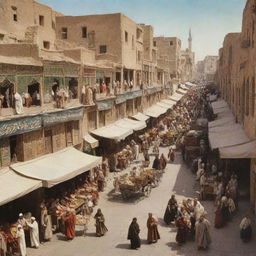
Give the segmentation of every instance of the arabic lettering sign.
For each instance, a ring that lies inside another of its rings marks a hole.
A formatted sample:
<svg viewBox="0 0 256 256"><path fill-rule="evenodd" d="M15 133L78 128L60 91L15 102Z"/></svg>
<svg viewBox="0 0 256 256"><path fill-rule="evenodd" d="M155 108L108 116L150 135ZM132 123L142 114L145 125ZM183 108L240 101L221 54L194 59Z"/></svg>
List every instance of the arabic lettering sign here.
<svg viewBox="0 0 256 256"><path fill-rule="evenodd" d="M36 116L34 117L25 117L20 119L16 119L4 121L0 122L0 138L7 137L7 136L16 135L32 131L40 129L42 126L41 118L40 116Z"/></svg>
<svg viewBox="0 0 256 256"><path fill-rule="evenodd" d="M80 109L70 109L52 113L45 114L44 113L42 117L43 125L45 126L49 126L64 122L81 120L83 117L83 108L78 108Z"/></svg>
<svg viewBox="0 0 256 256"><path fill-rule="evenodd" d="M99 101L97 103L97 107L99 111L105 110L109 110L112 109L113 105L113 101L111 98L110 100L108 99L109 100Z"/></svg>
<svg viewBox="0 0 256 256"><path fill-rule="evenodd" d="M120 104L126 101L126 97L125 94L118 94L120 95L116 95L116 99L115 102L116 104Z"/></svg>

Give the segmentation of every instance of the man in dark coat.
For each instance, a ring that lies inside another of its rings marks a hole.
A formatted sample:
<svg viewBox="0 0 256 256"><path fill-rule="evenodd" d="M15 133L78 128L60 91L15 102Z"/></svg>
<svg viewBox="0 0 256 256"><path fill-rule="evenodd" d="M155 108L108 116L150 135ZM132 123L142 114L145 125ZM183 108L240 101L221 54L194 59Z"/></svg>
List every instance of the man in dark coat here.
<svg viewBox="0 0 256 256"><path fill-rule="evenodd" d="M129 227L128 234L128 235L127 239L130 240L131 244L131 249L135 249L140 248L141 245L141 241L139 235L140 230L139 226L137 222L137 218L133 218L133 219Z"/></svg>
<svg viewBox="0 0 256 256"><path fill-rule="evenodd" d="M157 154L154 160L152 168L157 169L155 170L160 170L160 160L158 155Z"/></svg>

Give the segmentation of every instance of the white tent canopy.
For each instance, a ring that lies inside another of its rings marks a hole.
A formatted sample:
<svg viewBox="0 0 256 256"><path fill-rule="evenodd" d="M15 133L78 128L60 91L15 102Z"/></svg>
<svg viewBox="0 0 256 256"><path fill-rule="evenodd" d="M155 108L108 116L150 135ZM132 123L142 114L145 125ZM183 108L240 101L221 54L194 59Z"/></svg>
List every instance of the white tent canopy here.
<svg viewBox="0 0 256 256"><path fill-rule="evenodd" d="M232 114L231 116L222 118L221 119L217 119L213 121L208 123L208 126L209 128L214 127L226 125L233 123L235 123L235 119Z"/></svg>
<svg viewBox="0 0 256 256"><path fill-rule="evenodd" d="M146 125L145 121L137 121L127 118L125 118L115 122L114 124L119 127L124 128L130 127L131 128L135 131L138 131L143 129L146 128L147 125Z"/></svg>
<svg viewBox="0 0 256 256"><path fill-rule="evenodd" d="M111 124L97 129L90 132L93 134L97 136L101 137L118 141L124 140L127 137L133 133L133 131L130 127L122 128L124 127L119 127L114 124Z"/></svg>
<svg viewBox="0 0 256 256"><path fill-rule="evenodd" d="M184 89L180 88L175 92L180 93L185 95L187 92L187 90L182 90Z"/></svg>
<svg viewBox="0 0 256 256"><path fill-rule="evenodd" d="M153 105L153 106L145 110L145 114L152 117L156 118L165 113L166 113L167 109L156 105Z"/></svg>
<svg viewBox="0 0 256 256"><path fill-rule="evenodd" d="M141 121L147 121L150 117L140 112L139 112L131 117L133 117L133 118L138 120Z"/></svg>
<svg viewBox="0 0 256 256"><path fill-rule="evenodd" d="M168 106L170 107L168 108L171 108L177 103L171 100L165 99L163 100L162 100L159 102L166 104Z"/></svg>
<svg viewBox="0 0 256 256"><path fill-rule="evenodd" d="M171 108L169 105L163 102L160 102L156 103L156 105L163 108L167 110Z"/></svg>
<svg viewBox="0 0 256 256"><path fill-rule="evenodd" d="M243 129L239 124L238 126L232 127L234 128L227 130L222 130L221 128L219 132L211 132L209 129L209 139L212 150L213 149L224 147L231 146L243 143L249 142L250 140L246 135Z"/></svg>
<svg viewBox="0 0 256 256"><path fill-rule="evenodd" d="M0 186L1 190L0 197L0 206L12 201L25 195L37 189L37 188L42 187L42 182L39 180L32 179L25 177L22 176L16 173L8 167L7 168L1 169L0 172Z"/></svg>
<svg viewBox="0 0 256 256"><path fill-rule="evenodd" d="M174 95L169 96L169 100L170 99L177 102L181 99L184 95L176 93L172 94Z"/></svg>
<svg viewBox="0 0 256 256"><path fill-rule="evenodd" d="M65 181L73 178L78 175L95 167L102 163L102 158L86 154L79 151L72 147L68 147L60 151L37 158L29 161L23 162L18 163L11 165L11 168L21 175L43 181L43 186L48 188Z"/></svg>
<svg viewBox="0 0 256 256"><path fill-rule="evenodd" d="M92 148L97 148L99 145L99 141L93 137L89 134L86 134L83 138L83 140L90 144Z"/></svg>
<svg viewBox="0 0 256 256"><path fill-rule="evenodd" d="M256 158L256 140L234 146L224 147L219 149L220 154L220 158L224 159L225 158L230 158L228 159L234 158L238 159L239 158Z"/></svg>

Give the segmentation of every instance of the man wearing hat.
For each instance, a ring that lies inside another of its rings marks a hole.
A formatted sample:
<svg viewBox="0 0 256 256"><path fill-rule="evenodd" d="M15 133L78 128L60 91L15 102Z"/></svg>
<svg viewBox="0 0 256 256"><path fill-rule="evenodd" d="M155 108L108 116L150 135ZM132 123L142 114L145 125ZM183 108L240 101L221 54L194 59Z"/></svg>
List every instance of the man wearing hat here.
<svg viewBox="0 0 256 256"><path fill-rule="evenodd" d="M39 238L39 231L38 224L35 218L36 217L31 217L31 223L26 222L28 223L27 224L30 229L30 236L31 246L37 248L39 248L39 243L40 245Z"/></svg>
<svg viewBox="0 0 256 256"><path fill-rule="evenodd" d="M24 230L21 224L18 224L17 226L17 230L16 237L18 240L19 247L20 251L20 255L22 256L26 256L27 255L26 251L26 247L25 236ZM22 216L23 218L23 215Z"/></svg>

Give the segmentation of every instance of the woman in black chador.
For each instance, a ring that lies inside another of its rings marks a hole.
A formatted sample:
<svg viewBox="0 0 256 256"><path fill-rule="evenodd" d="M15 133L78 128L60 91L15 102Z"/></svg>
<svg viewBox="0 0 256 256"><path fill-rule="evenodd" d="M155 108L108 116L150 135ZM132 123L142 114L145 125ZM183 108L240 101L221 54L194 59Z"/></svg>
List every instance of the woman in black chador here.
<svg viewBox="0 0 256 256"><path fill-rule="evenodd" d="M141 239L140 241L139 233L140 231L139 226L137 222L137 218L133 218L133 219L129 227L128 234L128 235L127 239L130 240L131 244L131 249L135 249L140 248L141 244Z"/></svg>
<svg viewBox="0 0 256 256"><path fill-rule="evenodd" d="M177 214L178 205L177 204L177 200L175 199L175 195L172 195L170 201L169 199L168 203L164 216L164 220L167 225L168 225L175 220L175 218Z"/></svg>

